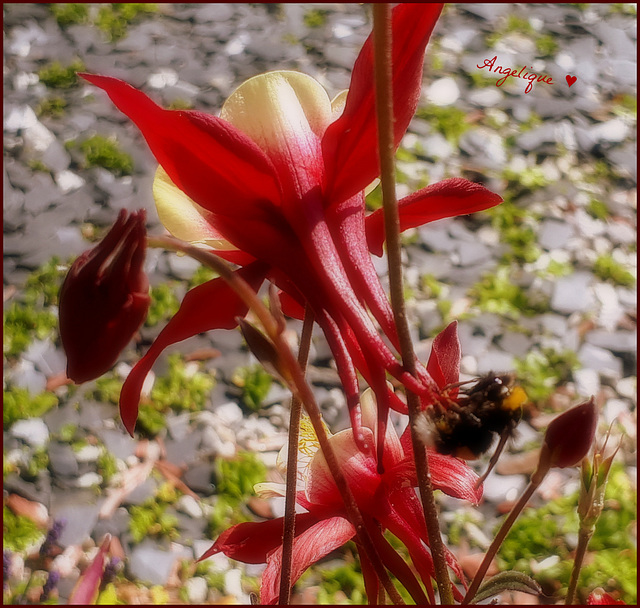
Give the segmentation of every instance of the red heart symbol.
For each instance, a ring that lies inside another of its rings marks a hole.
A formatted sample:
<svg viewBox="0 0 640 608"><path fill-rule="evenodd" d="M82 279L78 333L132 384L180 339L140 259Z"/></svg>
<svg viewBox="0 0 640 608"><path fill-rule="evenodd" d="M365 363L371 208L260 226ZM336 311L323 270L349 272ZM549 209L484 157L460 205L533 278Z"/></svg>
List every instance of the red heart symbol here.
<svg viewBox="0 0 640 608"><path fill-rule="evenodd" d="M577 78L576 76L567 75L566 78L567 83L570 88L575 82L576 82Z"/></svg>

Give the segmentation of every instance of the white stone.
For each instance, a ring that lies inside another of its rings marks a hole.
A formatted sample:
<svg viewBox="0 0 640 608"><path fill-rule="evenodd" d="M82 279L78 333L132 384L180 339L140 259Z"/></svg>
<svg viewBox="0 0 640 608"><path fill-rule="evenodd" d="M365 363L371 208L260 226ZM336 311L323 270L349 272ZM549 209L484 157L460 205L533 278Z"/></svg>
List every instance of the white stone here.
<svg viewBox="0 0 640 608"><path fill-rule="evenodd" d="M572 226L566 222L562 222L551 219L545 219L542 224L538 238L538 243L544 248L548 250L558 248L562 248L566 243L574 234L574 230Z"/></svg>
<svg viewBox="0 0 640 608"><path fill-rule="evenodd" d="M196 499L189 495L182 495L178 500L176 504L177 509L195 519L203 518L203 512L201 507Z"/></svg>
<svg viewBox="0 0 640 608"><path fill-rule="evenodd" d="M103 480L102 476L94 472L88 472L75 480L75 486L79 488L89 488L100 485Z"/></svg>
<svg viewBox="0 0 640 608"><path fill-rule="evenodd" d="M79 463L83 463L94 462L99 458L102 453L103 449L99 446L90 445L86 445L82 447L75 453L76 459Z"/></svg>
<svg viewBox="0 0 640 608"><path fill-rule="evenodd" d="M26 128L23 135L25 143L27 149L37 153L44 153L55 141L55 137L51 131L40 122L36 122L36 123Z"/></svg>
<svg viewBox="0 0 640 608"><path fill-rule="evenodd" d="M590 309L593 305L593 295L590 288L593 278L591 274L586 272L577 272L567 277L562 277L556 282L551 302L551 308L555 311L562 313L569 314L575 312L579 312Z"/></svg>
<svg viewBox="0 0 640 608"><path fill-rule="evenodd" d="M430 85L427 90L427 100L432 103L438 106L447 106L456 102L460 96L460 90L455 80L449 77L445 77L437 80Z"/></svg>
<svg viewBox="0 0 640 608"><path fill-rule="evenodd" d="M616 118L593 126L589 131L589 133L596 141L621 142L625 140L629 133L629 127L621 118Z"/></svg>
<svg viewBox="0 0 640 608"><path fill-rule="evenodd" d="M248 32L241 32L236 36L229 41L225 46L225 51L227 55L232 56L241 54L244 50L249 42L251 38Z"/></svg>
<svg viewBox="0 0 640 608"><path fill-rule="evenodd" d="M157 89L161 89L167 87L176 85L178 82L178 75L173 69L163 69L150 75L147 80L148 85L152 88Z"/></svg>
<svg viewBox="0 0 640 608"><path fill-rule="evenodd" d="M55 174L55 180L64 195L80 188L86 183L82 177L69 170L64 170Z"/></svg>
<svg viewBox="0 0 640 608"><path fill-rule="evenodd" d="M7 116L4 121L4 129L9 133L16 133L17 131L27 129L35 126L38 122L37 116L31 107L27 105L11 108Z"/></svg>
<svg viewBox="0 0 640 608"><path fill-rule="evenodd" d="M243 592L241 579L242 575L241 569L236 568L228 570L225 574L225 593L234 597L239 603L244 604L250 603L248 595Z"/></svg>
<svg viewBox="0 0 640 608"><path fill-rule="evenodd" d="M579 360L583 367L593 369L607 376L612 376L618 379L622 374L622 361L613 355L610 351L591 344L583 344L578 353Z"/></svg>
<svg viewBox="0 0 640 608"><path fill-rule="evenodd" d="M598 394L600 387L600 381L598 372L592 369L583 368L572 372L577 394L582 397L589 397Z"/></svg>
<svg viewBox="0 0 640 608"><path fill-rule="evenodd" d="M29 419L16 421L11 427L10 432L12 436L21 439L34 448L43 448L49 441L49 432L47 427L43 420L39 418L33 418Z"/></svg>
<svg viewBox="0 0 640 608"><path fill-rule="evenodd" d="M208 587L206 579L199 577L191 577L185 581L185 587L190 604L202 604L206 601L208 593Z"/></svg>
<svg viewBox="0 0 640 608"><path fill-rule="evenodd" d="M637 378L632 376L625 378L621 379L616 385L616 389L619 394L624 397L631 399L636 399L637 395Z"/></svg>

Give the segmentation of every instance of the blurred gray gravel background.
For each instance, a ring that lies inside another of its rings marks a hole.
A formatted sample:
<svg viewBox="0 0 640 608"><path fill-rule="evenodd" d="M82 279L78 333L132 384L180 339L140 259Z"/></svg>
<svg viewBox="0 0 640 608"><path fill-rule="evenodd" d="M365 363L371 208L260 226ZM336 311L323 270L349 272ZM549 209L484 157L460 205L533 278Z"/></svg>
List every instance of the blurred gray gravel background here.
<svg viewBox="0 0 640 608"><path fill-rule="evenodd" d="M428 47L421 110L411 125L399 157L400 196L444 177L459 176L481 181L500 194L508 192L534 234L535 259L504 262L514 245L487 216L444 220L419 229L408 239L406 275L419 355L426 361L433 333L450 316L459 316L466 377L492 370L514 369L514 360L546 348L575 351L581 364L554 398L557 409L594 393L608 423L618 416L635 443L636 285L623 285L594 271L595 260L605 255L636 276L636 82L637 24L633 5L507 4L459 4L447 6ZM60 26L47 4L4 4L4 307L18 300L27 274L57 255L63 262L87 249L88 224L100 230L113 222L119 209L147 208L149 233L161 232L150 189L156 164L136 128L116 110L104 93L83 82L61 90L45 85L37 74L55 60L66 66L79 59L88 71L122 78L166 106L177 103L215 114L231 91L249 77L271 69L299 69L320 81L332 96L348 86L351 66L372 25L367 8L357 4L160 4L157 13L141 15L116 42L91 23ZM82 399L82 391L69 400L65 385L56 389L64 405L41 418L22 420L4 429L5 460L21 461L39 446L47 448L51 465L34 483L15 475L5 478L5 490L45 504L51 515L68 519L62 547L76 547L109 531L121 538L130 578L166 585L178 556L197 557L209 544L200 521L210 502L212 458L232 455L238 447L260 452L270 465L285 437L287 392L275 385L267 400L267 415L243 415L230 381L234 369L251 361L237 333L219 331L176 346L179 353L214 346L222 355L207 364L219 380L204 413L172 416L162 446L168 461L182 468L185 483L205 500L202 507L185 496L176 511L180 515L181 539L170 546L148 539L136 545L128 535L128 507L154 494L156 481L141 472L135 490L105 519L108 486L96 477L94 452L79 453L50 435L71 422L91 433L120 461L122 472L136 470L160 454L140 455L140 445L125 435L113 406ZM44 390L49 379L64 371L64 358L55 335L33 342L19 359L4 359L5 387L24 386L35 394ZM537 315L514 318L499 308L481 307L468 291L486 273L493 273L506 266L506 282L520 286L530 302L546 302ZM78 144L95 134L111 137L133 160L133 175L119 176L102 167L87 167ZM328 352L318 336L312 361L319 394L331 425L344 426L343 399L332 372L324 363ZM150 250L146 267L154 283L189 279L196 263ZM553 84L537 83L528 94L521 78L495 87L498 76L476 67L496 55L498 64L552 76ZM506 500L527 481L518 473L490 476L485 494L490 503ZM204 601L213 592L195 582L189 585L190 602ZM42 111L53 97L63 99L65 108L57 117ZM246 602L234 575L229 577L227 593ZM425 287L424 274L441 282L439 295ZM521 444L536 436L533 427L522 423ZM60 591L64 598L78 572L72 568ZM552 479L550 493L561 492L568 476ZM122 375L137 358L129 352L118 369ZM554 264L569 269L562 277L546 271ZM161 327L141 330L146 345ZM159 377L168 368L163 360L155 368ZM564 78L568 74L578 78L570 88ZM89 5L93 19L100 5ZM161 450L155 441L148 450Z"/></svg>

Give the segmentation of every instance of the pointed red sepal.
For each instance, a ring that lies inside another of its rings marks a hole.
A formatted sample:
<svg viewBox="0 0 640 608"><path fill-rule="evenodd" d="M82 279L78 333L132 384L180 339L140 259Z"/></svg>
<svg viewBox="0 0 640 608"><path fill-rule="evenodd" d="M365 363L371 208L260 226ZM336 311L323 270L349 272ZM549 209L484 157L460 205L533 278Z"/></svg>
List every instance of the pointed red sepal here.
<svg viewBox="0 0 640 608"><path fill-rule="evenodd" d="M120 397L120 412L123 424L132 436L137 418L141 391L145 379L160 354L170 345L195 335L215 329L232 329L237 327L236 317L243 317L247 311L247 306L236 294L222 278L217 278L191 289L185 296L179 310L160 333L143 358L134 366L123 385ZM266 274L267 267L259 262L254 262L245 268L235 271L257 291Z"/></svg>
<svg viewBox="0 0 640 608"><path fill-rule="evenodd" d="M377 151L377 124L375 114L375 94L373 84L373 40L370 34L355 62L345 108L340 118L328 127L323 140L323 153L327 168L329 201L338 203L363 190L379 175L379 163ZM395 146L399 144L417 107L421 90L425 49L443 5L434 3L405 3L394 7L392 14L392 48L394 131Z"/></svg>
<svg viewBox="0 0 640 608"><path fill-rule="evenodd" d="M468 214L488 209L502 202L502 198L481 185L462 178L451 178L436 183L422 189L399 201L399 218L401 231L420 226L439 219ZM367 241L371 252L379 256L383 254L383 244L385 239L383 209L378 209L366 218Z"/></svg>
<svg viewBox="0 0 640 608"><path fill-rule="evenodd" d="M459 371L461 355L461 351L457 331L457 321L453 321L442 331L435 338L432 345L432 349L427 364L427 370L440 389L459 381ZM451 397L454 399L457 393L457 388L451 388Z"/></svg>

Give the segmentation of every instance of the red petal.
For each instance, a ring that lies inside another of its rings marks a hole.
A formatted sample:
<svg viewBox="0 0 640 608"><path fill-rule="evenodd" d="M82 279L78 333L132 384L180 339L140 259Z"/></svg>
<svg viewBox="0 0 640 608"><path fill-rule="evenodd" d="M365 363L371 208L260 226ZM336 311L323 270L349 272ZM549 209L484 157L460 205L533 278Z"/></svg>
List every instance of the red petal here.
<svg viewBox="0 0 640 608"><path fill-rule="evenodd" d="M144 94L123 81L111 77L88 74L80 74L83 78L105 90L117 107L131 119L142 132L154 155L176 185L200 205L212 212L228 216L240 217L249 212L260 202L279 204L280 194L279 186L270 161L253 141L230 124L218 118L200 112L164 110Z"/></svg>
<svg viewBox="0 0 640 608"><path fill-rule="evenodd" d="M323 140L323 151L328 172L330 200L339 203L369 185L379 173L379 168L375 106L372 35L368 37L355 63L345 107L342 116L328 128ZM405 3L397 6L393 11L392 33L393 97L395 125L395 144L398 145L414 114L420 97L425 48L442 8L442 4L425 4Z"/></svg>
<svg viewBox="0 0 640 608"><path fill-rule="evenodd" d="M401 231L420 226L439 219L468 214L487 209L502 202L502 198L481 185L462 178L450 178L428 186L399 201L399 215ZM366 229L369 248L373 254L380 256L383 250L383 243L385 239L383 209L378 209L366 218Z"/></svg>
<svg viewBox="0 0 640 608"><path fill-rule="evenodd" d="M432 345L432 349L427 364L427 370L437 384L440 389L452 384L459 382L459 369L461 356L460 345L457 332L457 321L453 321L441 332L435 338ZM457 389L452 389L452 397L454 398L457 393Z"/></svg>
<svg viewBox="0 0 640 608"><path fill-rule="evenodd" d="M126 429L133 435L138 413L138 408L142 386L146 377L159 355L170 345L200 333L215 329L232 329L237 327L236 317L243 317L247 311L247 307L243 302L222 278L217 278L191 289L185 296L179 310L160 333L143 358L134 366L123 385L120 397L120 414ZM256 262L236 272L243 278L257 291L266 274L266 268L264 264Z"/></svg>
<svg viewBox="0 0 640 608"><path fill-rule="evenodd" d="M81 576L73 590L69 599L68 605L83 605L94 604L97 598L104 571L104 566L105 556L110 546L112 536L108 534L93 561Z"/></svg>
<svg viewBox="0 0 640 608"><path fill-rule="evenodd" d="M245 522L233 526L221 534L210 549L203 554L197 561L201 561L221 552L228 557L246 563L266 563L268 554L282 544L283 526L283 517L261 522ZM295 523L296 534L302 533L318 522L317 517L309 513L296 514Z"/></svg>
<svg viewBox="0 0 640 608"><path fill-rule="evenodd" d="M602 588L598 588L588 595L587 602L588 605L625 605L625 602L622 600L616 600L613 596L605 592Z"/></svg>
<svg viewBox="0 0 640 608"><path fill-rule="evenodd" d="M340 516L336 516L321 521L314 525L294 538L291 580L292 586L309 566L344 544L355 535L355 528L348 520ZM279 596L280 575L282 562L282 547L280 546L268 557L267 566L262 575L261 594L261 603L267 605L276 603Z"/></svg>

